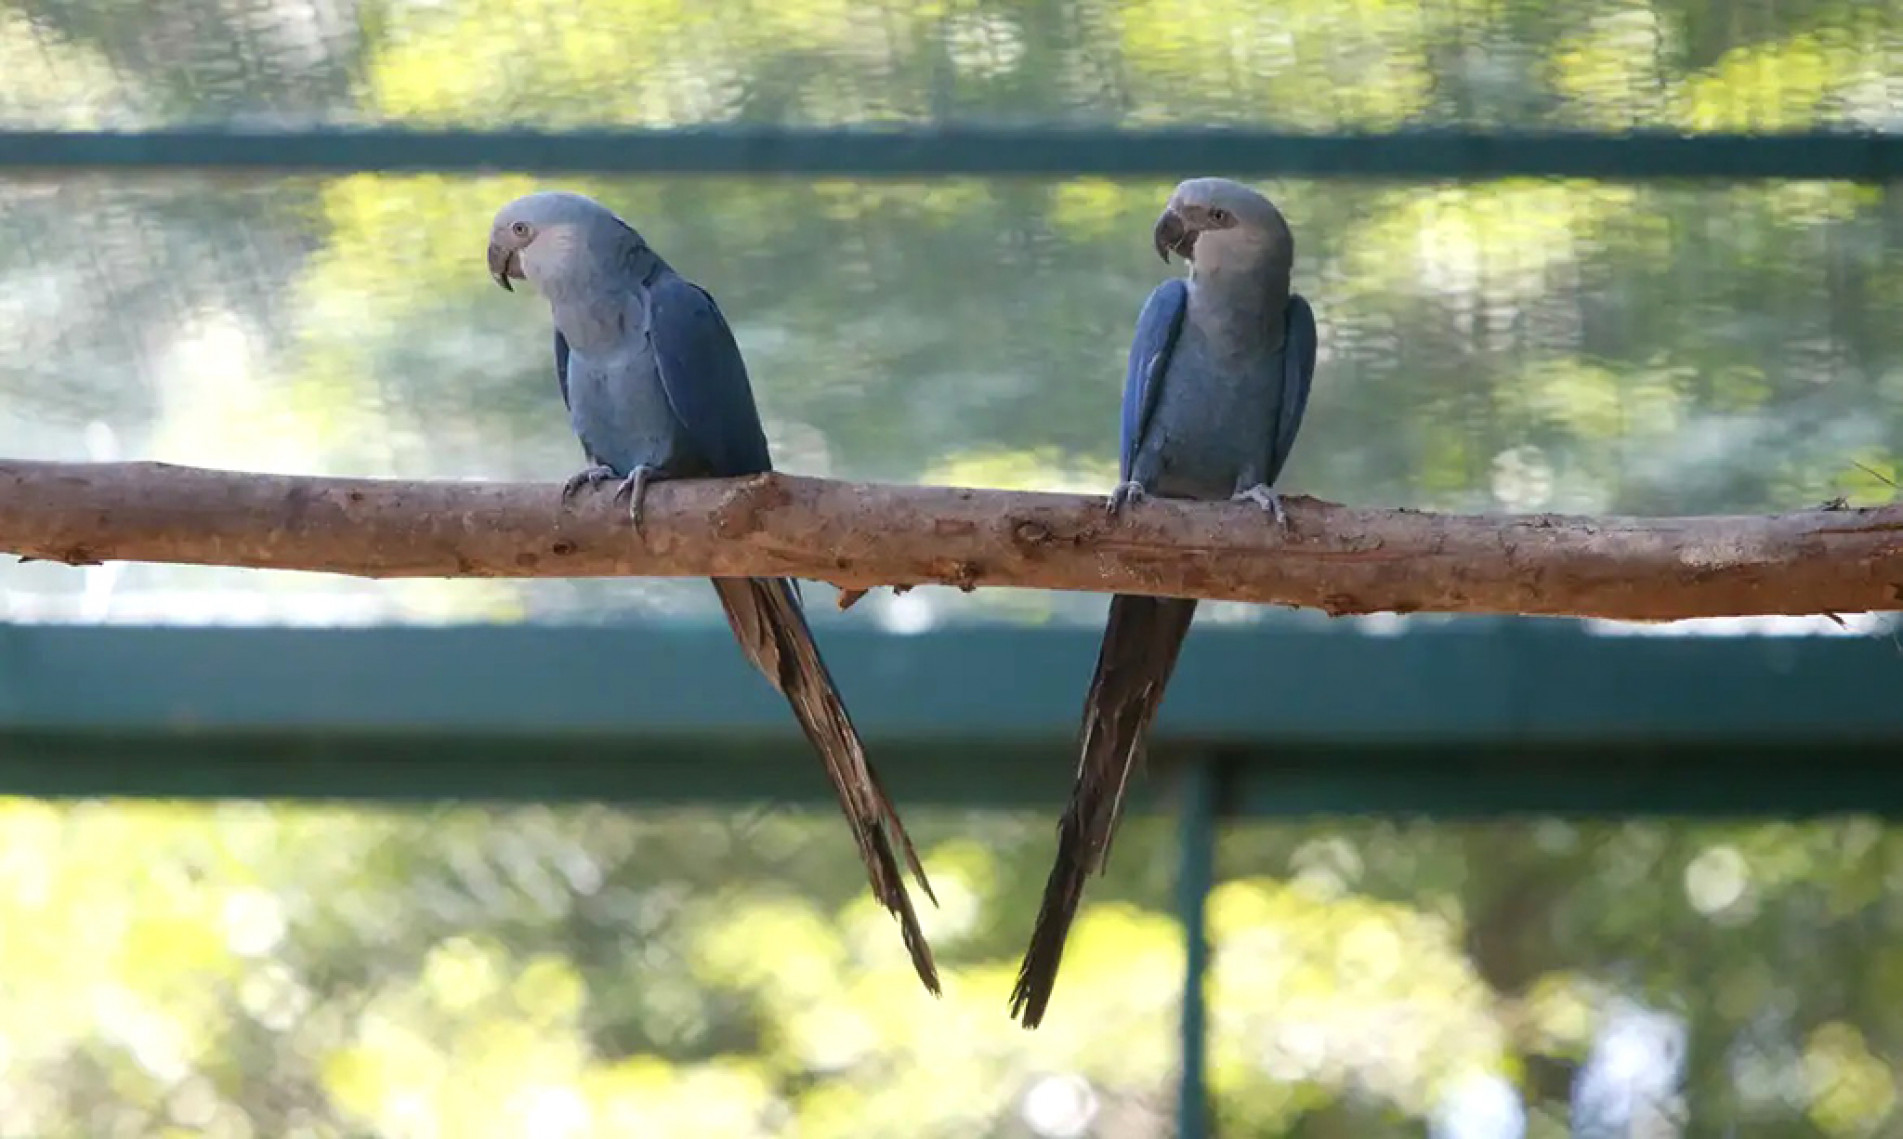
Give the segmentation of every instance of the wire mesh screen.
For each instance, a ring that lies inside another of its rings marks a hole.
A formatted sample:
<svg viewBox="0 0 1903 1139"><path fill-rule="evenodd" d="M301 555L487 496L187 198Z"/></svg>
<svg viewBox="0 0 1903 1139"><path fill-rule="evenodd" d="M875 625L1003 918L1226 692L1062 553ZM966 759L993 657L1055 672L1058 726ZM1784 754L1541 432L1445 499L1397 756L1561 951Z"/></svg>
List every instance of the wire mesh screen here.
<svg viewBox="0 0 1903 1139"><path fill-rule="evenodd" d="M1440 508L1684 513L1805 508L1835 497L1887 501L1903 414L1903 331L1888 314L1903 304L1903 217L1889 188L1803 183L1704 188L1530 180L1464 185L1286 182L1270 187L1298 233L1296 284L1319 314L1322 353L1310 415L1283 481L1287 489L1353 503ZM149 457L245 469L397 476L563 478L582 465L554 381L546 305L493 287L481 258L490 214L534 180L362 176L337 179L107 178L0 186L0 334L21 349L0 363L0 447L19 457ZM800 474L1102 492L1115 480L1115 412L1130 329L1144 297L1165 274L1147 239L1168 185L1103 181L948 180L916 183L660 178L562 181L613 202L672 261L719 297L747 356L779 466ZM711 617L711 593L683 583L418 582L381 586L188 567L0 567L0 595L15 618L322 621L539 618L628 612ZM903 626L972 616L1099 619L1094 599L926 591L871 601L861 615Z"/></svg>
<svg viewBox="0 0 1903 1139"><path fill-rule="evenodd" d="M1049 1019L1033 1034L1008 1020L1005 1002L1051 857L1050 813L907 811L943 904L925 918L948 979L942 1002L924 997L831 812L459 807L429 810L2 801L0 819L0 1133L42 1135L886 1135L1133 1139L1170 1134L1183 947L1167 905L1176 855L1161 819L1130 819L1075 931ZM514 194L553 183L598 195L720 299L748 359L779 467L813 475L1100 492L1113 481L1118 390L1135 312L1165 274L1147 240L1168 183L1089 179L259 177L218 174L8 178L0 174L0 455L50 459L154 458L267 472L558 480L581 463L554 385L546 307L494 289L481 259L490 215ZM1897 131L1903 98L1903 3L1838 0L1414 0L661 3L656 0L0 0L0 127L251 126L1234 125L1359 133L1417 126ZM1224 1134L1518 1136L1879 1135L1896 1129L1894 830L1874 823L1374 823L1228 825L1211 903L1211 1093ZM1903 210L1889 185L1522 180L1466 183L1265 182L1297 233L1296 284L1320 317L1320 380L1282 489L1363 505L1682 514L1888 500L1903 438ZM202 568L0 565L0 621L345 622L715 617L711 594L694 582L383 582ZM951 620L1100 621L1100 597L918 590L833 617L908 632ZM1255 608L1205 606L1205 623L1265 619Z"/></svg>
<svg viewBox="0 0 1903 1139"><path fill-rule="evenodd" d="M1048 1136L1165 1134L1174 1091L1182 942L1166 907L1171 871L1167 826L1138 819L1119 848L1119 865L1074 933L1060 1013L1035 1034L1022 1031L1003 1011L1049 851L1046 820L993 813L912 812L911 824L941 903L924 918L946 978L940 1001L921 991L892 922L869 897L853 845L836 816L772 809L739 812L521 808L408 811L110 803L57 804L0 802L0 1002L7 1025L0 1130L9 1135L415 1136Z"/></svg>
<svg viewBox="0 0 1903 1139"><path fill-rule="evenodd" d="M1895 829L1864 818L1788 824L1646 821L1581 823L1547 819L1481 824L1328 821L1299 825L1234 824L1220 840L1220 884L1210 897L1212 1077L1222 1134L1416 1136L1468 1139L1559 1137L1884 1135L1898 1127L1896 1074L1903 1029L1889 995L1900 911L1894 889L1903 853Z"/></svg>
<svg viewBox="0 0 1903 1139"><path fill-rule="evenodd" d="M1033 123L1150 126L1172 123L1367 131L1417 125L1893 130L1903 75L1903 4L1790 0L1577 3L1036 2L928 6L860 0L686 6L631 0L381 3L166 0L152 4L0 2L0 123L46 127L220 124L596 125ZM1888 495L1903 387L1896 322L1899 213L1891 189L1803 183L1701 188L1529 181L1458 185L1271 183L1299 238L1295 280L1321 318L1322 364L1312 413L1285 479L1291 490L1390 505L1680 512L1784 507ZM578 464L553 388L544 312L485 283L479 258L486 220L504 199L547 180L422 178L260 179L122 177L0 185L0 333L21 349L0 363L0 445L20 456L169 457L252 469L553 478ZM1167 184L949 180L913 183L657 177L559 180L605 198L723 303L749 358L779 465L801 473L1102 490L1114 466L1114 404L1133 314L1162 275L1144 240ZM682 585L412 583L395 588L153 567L72 572L0 567L4 612L15 618L340 622L642 613L712 616L706 592ZM868 603L865 615L900 628L964 616L1097 619L1093 602L998 593L967 599L931 591Z"/></svg>
<svg viewBox="0 0 1903 1139"><path fill-rule="evenodd" d="M1079 922L1047 1023L1026 1034L1002 1010L1048 860L1048 820L1019 814L915 812L941 905L926 921L948 977L942 1001L919 992L890 921L864 896L850 842L822 813L459 808L427 811L10 802L0 805L7 1069L0 1125L8 1135L147 1135L174 1128L210 1135L912 1135L1136 1139L1169 1134L1182 943L1166 904L1173 862L1165 826L1135 819ZM1849 819L1801 824L1328 822L1230 825L1220 841L1221 883L1211 897L1211 1088L1219 1133L1445 1137L1880 1135L1894 1128L1903 1037L1891 997L1900 851L1893 827Z"/></svg>
<svg viewBox="0 0 1903 1139"><path fill-rule="evenodd" d="M696 7L660 0L336 0L165 0L133 10L107 0L9 0L0 30L9 81L0 112L13 121L55 125L152 125L190 121L592 125L607 123L665 126L733 121L789 124L1009 120L1072 123L1264 123L1303 129L1383 129L1414 123L1772 129L1825 124L1895 130L1903 57L1903 9L1885 0L1598 0L1572 4L1278 0L1039 0L922 6L893 0L748 1Z"/></svg>

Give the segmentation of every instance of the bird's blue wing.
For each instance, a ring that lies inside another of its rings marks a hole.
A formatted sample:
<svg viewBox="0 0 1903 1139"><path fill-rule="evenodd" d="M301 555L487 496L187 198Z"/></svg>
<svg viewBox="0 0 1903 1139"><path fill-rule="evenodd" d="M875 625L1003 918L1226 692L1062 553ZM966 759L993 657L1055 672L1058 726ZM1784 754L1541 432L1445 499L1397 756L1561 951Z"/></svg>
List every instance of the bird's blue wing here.
<svg viewBox="0 0 1903 1139"><path fill-rule="evenodd" d="M1300 294L1291 294L1285 310L1285 332L1282 359L1282 394L1277 421L1272 428L1270 457L1264 477L1272 486L1291 452L1305 414L1317 358L1317 334L1314 315L1307 301Z"/></svg>
<svg viewBox="0 0 1903 1139"><path fill-rule="evenodd" d="M713 477L732 477L771 470L769 450L742 356L730 329L710 294L677 275L665 272L650 288L652 342L666 399L696 452Z"/></svg>
<svg viewBox="0 0 1903 1139"><path fill-rule="evenodd" d="M1182 278L1174 278L1157 287L1147 300L1139 315L1128 358L1121 410L1120 453L1120 479L1129 479L1136 452L1155 410L1170 356L1180 335L1188 303L1188 287Z"/></svg>

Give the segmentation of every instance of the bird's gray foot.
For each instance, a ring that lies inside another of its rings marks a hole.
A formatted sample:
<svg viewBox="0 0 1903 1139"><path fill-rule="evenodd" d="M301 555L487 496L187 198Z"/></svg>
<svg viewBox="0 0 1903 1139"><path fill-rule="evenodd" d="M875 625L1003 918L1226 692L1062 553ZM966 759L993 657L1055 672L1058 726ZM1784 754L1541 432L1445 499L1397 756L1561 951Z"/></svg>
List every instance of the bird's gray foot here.
<svg viewBox="0 0 1903 1139"><path fill-rule="evenodd" d="M591 488L603 482L616 478L616 472L606 465L596 464L580 472L566 480L561 491L561 501L566 503L585 485Z"/></svg>
<svg viewBox="0 0 1903 1139"><path fill-rule="evenodd" d="M1232 501L1253 503L1272 515L1278 528L1286 530L1288 526L1287 516L1279 494L1266 485L1258 483L1238 492L1232 496Z"/></svg>
<svg viewBox="0 0 1903 1139"><path fill-rule="evenodd" d="M613 499L618 502L624 498L628 500L629 516L637 532L641 529L644 500L650 482L657 473L655 468L645 465L637 465L616 491Z"/></svg>
<svg viewBox="0 0 1903 1139"><path fill-rule="evenodd" d="M1146 498L1147 494L1141 484L1133 480L1118 484L1107 498L1106 512L1114 518L1128 505Z"/></svg>

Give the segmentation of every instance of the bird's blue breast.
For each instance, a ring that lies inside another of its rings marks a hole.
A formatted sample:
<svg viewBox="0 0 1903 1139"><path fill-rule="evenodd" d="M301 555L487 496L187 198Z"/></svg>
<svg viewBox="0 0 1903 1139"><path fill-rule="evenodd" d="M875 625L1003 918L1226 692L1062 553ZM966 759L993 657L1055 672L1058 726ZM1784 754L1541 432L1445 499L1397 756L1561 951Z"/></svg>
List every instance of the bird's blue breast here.
<svg viewBox="0 0 1903 1139"><path fill-rule="evenodd" d="M652 352L629 346L596 358L570 351L568 385L571 424L590 456L625 476L637 466L647 465L668 473L679 454L679 426L670 410Z"/></svg>
<svg viewBox="0 0 1903 1139"><path fill-rule="evenodd" d="M1135 474L1154 493L1165 497L1224 498L1238 490L1238 480L1273 478L1271 450L1282 401L1282 354L1280 350L1227 351L1207 338L1193 320L1186 322L1167 367L1155 415L1139 450Z"/></svg>

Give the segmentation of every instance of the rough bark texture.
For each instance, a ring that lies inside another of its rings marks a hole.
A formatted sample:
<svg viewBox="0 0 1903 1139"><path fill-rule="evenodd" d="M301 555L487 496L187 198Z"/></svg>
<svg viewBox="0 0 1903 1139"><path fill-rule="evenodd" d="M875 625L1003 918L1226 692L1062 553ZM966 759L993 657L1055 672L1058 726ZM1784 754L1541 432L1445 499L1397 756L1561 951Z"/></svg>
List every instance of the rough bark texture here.
<svg viewBox="0 0 1903 1139"><path fill-rule="evenodd" d="M1609 518L1439 515L1402 510L1362 510L1291 496L1286 536L1254 505L1145 501L1112 521L1098 497L944 488L851 484L783 475L654 485L640 535L602 487L562 507L554 485L309 478L217 471L150 463L92 464L0 462L0 551L75 564L122 560L320 571L371 577L702 576L791 575L855 589L932 583L1152 594L1313 607L1336 613L1439 611L1567 615L1654 620L1727 615L1839 613L1903 608L1903 507L1812 510L1766 517Z"/></svg>

